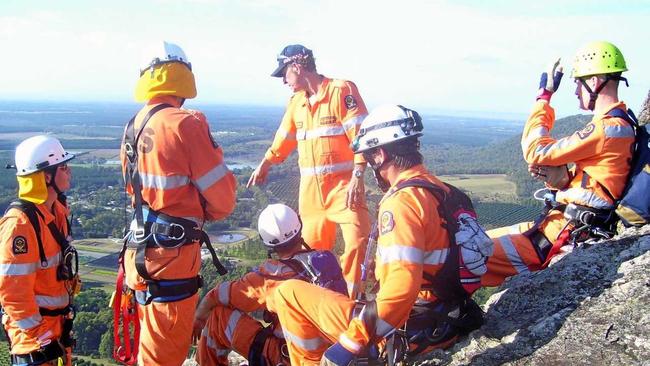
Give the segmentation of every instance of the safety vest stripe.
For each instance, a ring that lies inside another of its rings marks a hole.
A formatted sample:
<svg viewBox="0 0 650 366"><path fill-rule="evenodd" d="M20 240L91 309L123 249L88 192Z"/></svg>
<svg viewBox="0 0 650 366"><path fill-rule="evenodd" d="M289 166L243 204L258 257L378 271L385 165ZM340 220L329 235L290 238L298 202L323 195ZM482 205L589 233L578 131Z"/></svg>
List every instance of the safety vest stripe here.
<svg viewBox="0 0 650 366"><path fill-rule="evenodd" d="M558 140L554 143L543 146L538 146L534 154L543 155L549 155L553 152L557 150L563 150L574 144L579 140L573 137L577 135L571 135Z"/></svg>
<svg viewBox="0 0 650 366"><path fill-rule="evenodd" d="M287 131L281 128L279 128L276 132L276 136L279 137L280 137L285 140L296 140L296 133L294 132Z"/></svg>
<svg viewBox="0 0 650 366"><path fill-rule="evenodd" d="M318 166L312 167L300 168L300 173L302 177L331 174L343 171L353 170L354 166L354 162L352 161L343 162L334 164Z"/></svg>
<svg viewBox="0 0 650 366"><path fill-rule="evenodd" d="M47 258L47 264L45 267L41 267L40 261L28 263L0 263L0 275L9 276L15 276L28 275L34 273L38 270L51 268L57 266L60 262L62 254L58 253L53 256Z"/></svg>
<svg viewBox="0 0 650 366"><path fill-rule="evenodd" d="M226 164L223 163L216 166L204 175L195 181L194 184L202 192L206 190L216 183L221 179L228 174L229 170Z"/></svg>
<svg viewBox="0 0 650 366"><path fill-rule="evenodd" d="M296 140L307 140L314 139L322 137L332 136L345 135L345 131L343 126L339 126L329 127L321 127L309 130L301 129L302 130L297 130L296 135Z"/></svg>
<svg viewBox="0 0 650 366"><path fill-rule="evenodd" d="M448 254L448 248L429 251L423 251L417 248L403 245L393 245L386 247L379 247L377 250L377 255L378 261L384 264L396 261L404 261L418 264L435 265L443 263L446 259Z"/></svg>
<svg viewBox="0 0 650 366"><path fill-rule="evenodd" d="M364 114L365 115L361 115L353 117L349 119L342 124L345 131L347 131L351 129L351 128L355 128L356 126L360 126L366 115Z"/></svg>
<svg viewBox="0 0 650 366"><path fill-rule="evenodd" d="M218 347L216 342L213 338L209 336L207 329L207 327L204 327L200 335L206 339L206 345L210 348L214 350L217 356L218 357L222 357L226 356L230 353L230 349L225 349Z"/></svg>
<svg viewBox="0 0 650 366"><path fill-rule="evenodd" d="M622 126L614 125L616 126L607 126L604 128L605 136L612 138L624 138L628 137L633 138L636 136L632 127L628 125Z"/></svg>
<svg viewBox="0 0 650 366"><path fill-rule="evenodd" d="M304 339L293 334L285 329L283 329L284 335L286 340L298 346L304 350L313 351L319 350L322 346L326 344L320 337L308 338Z"/></svg>
<svg viewBox="0 0 650 366"><path fill-rule="evenodd" d="M151 174L140 173L140 177L143 188L166 190L173 189L187 185L190 181L189 177L180 175L162 176Z"/></svg>
<svg viewBox="0 0 650 366"><path fill-rule="evenodd" d="M40 314L36 314L26 318L20 320L16 320L15 322L17 326L24 330L30 329L40 325L40 324L42 320L42 316Z"/></svg>
<svg viewBox="0 0 650 366"><path fill-rule="evenodd" d="M284 334L282 330L283 329L274 329L273 334L275 337L280 339L284 339Z"/></svg>
<svg viewBox="0 0 650 366"><path fill-rule="evenodd" d="M69 303L69 297L67 293L59 296L54 296L36 295L36 302L39 306L44 307L58 307L58 308L67 306Z"/></svg>
<svg viewBox="0 0 650 366"><path fill-rule="evenodd" d="M545 127L539 127L531 130L521 144L524 150L528 149L529 146L535 139L549 135L549 130Z"/></svg>
<svg viewBox="0 0 650 366"><path fill-rule="evenodd" d="M509 236L506 235L498 238L505 253L512 266L516 269L518 273L522 273L529 272L528 268L523 262L512 242Z"/></svg>
<svg viewBox="0 0 650 366"><path fill-rule="evenodd" d="M558 191L556 194L556 200L560 200L569 202L573 202L582 205L594 208L603 209L611 209L615 206L604 199L598 196L595 192L581 188L568 188L570 189Z"/></svg>
<svg viewBox="0 0 650 366"><path fill-rule="evenodd" d="M349 349L356 353L360 352L362 347L359 343L353 341L344 333L340 335L339 339L339 343L340 343L347 349Z"/></svg>
<svg viewBox="0 0 650 366"><path fill-rule="evenodd" d="M219 285L218 290L218 300L221 304L225 306L229 306L229 294L231 281L226 281L228 282L223 282Z"/></svg>
<svg viewBox="0 0 650 366"><path fill-rule="evenodd" d="M232 345L233 341L234 333L237 327L237 324L242 314L241 312L237 310L233 310L233 311L230 316L228 322L225 332L226 337Z"/></svg>

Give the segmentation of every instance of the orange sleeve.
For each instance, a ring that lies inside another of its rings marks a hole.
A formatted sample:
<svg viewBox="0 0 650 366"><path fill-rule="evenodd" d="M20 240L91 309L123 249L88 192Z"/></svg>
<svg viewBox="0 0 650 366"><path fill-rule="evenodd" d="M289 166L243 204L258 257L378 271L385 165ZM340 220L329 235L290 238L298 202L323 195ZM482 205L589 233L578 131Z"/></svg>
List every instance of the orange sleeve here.
<svg viewBox="0 0 650 366"><path fill-rule="evenodd" d="M368 112L364 102L360 95L356 86L353 82L345 81L343 85L339 90L339 96L338 94L340 120L350 144L353 142L360 128L363 119L367 116ZM362 154L355 154L354 160L355 164L366 164L366 161L363 159Z"/></svg>
<svg viewBox="0 0 650 366"><path fill-rule="evenodd" d="M42 320L36 300L35 289L36 273L41 267L38 245L35 232L28 220L22 213L17 216L5 216L0 222L0 242L2 246L0 250L0 300L4 313L29 337L34 339L34 343L39 344L37 337L46 333L48 329L42 329ZM20 244L24 240L24 245Z"/></svg>
<svg viewBox="0 0 650 366"><path fill-rule="evenodd" d="M293 119L293 107L295 96L293 96L288 103L285 113L275 134L273 142L270 148L265 152L265 159L274 164L282 163L293 151L297 146L295 121Z"/></svg>
<svg viewBox="0 0 650 366"><path fill-rule="evenodd" d="M525 126L521 142L524 158L528 164L558 166L581 160L600 153L605 143L604 125L598 121L593 121L587 124L584 129L564 138L557 140L549 135L555 121L555 114L553 109L546 101L538 101L535 105L532 113Z"/></svg>
<svg viewBox="0 0 650 366"><path fill-rule="evenodd" d="M237 280L223 282L216 286L214 290L217 303L223 306L228 306L246 312L251 312L265 307L267 294L266 279L256 272L249 272L241 278Z"/></svg>
<svg viewBox="0 0 650 366"><path fill-rule="evenodd" d="M402 325L406 321L419 293L422 281L423 264L425 255L425 241L423 219L420 215L422 211L412 195L400 191L381 204L379 216L380 224L376 258L376 273L380 286L376 299L377 310L376 331L376 336L383 337ZM369 334L360 316L352 320L346 332L342 334L339 340L343 346L354 353L358 353L369 341Z"/></svg>
<svg viewBox="0 0 650 366"><path fill-rule="evenodd" d="M236 188L237 180L224 162L222 149L214 140L210 134L209 127L204 115L195 111L189 111L192 115L185 118L179 126L179 139L186 152L184 157L177 157L181 159L186 159L189 166L191 182L199 191L204 201L205 218L210 221L223 219L233 211L236 201Z"/></svg>

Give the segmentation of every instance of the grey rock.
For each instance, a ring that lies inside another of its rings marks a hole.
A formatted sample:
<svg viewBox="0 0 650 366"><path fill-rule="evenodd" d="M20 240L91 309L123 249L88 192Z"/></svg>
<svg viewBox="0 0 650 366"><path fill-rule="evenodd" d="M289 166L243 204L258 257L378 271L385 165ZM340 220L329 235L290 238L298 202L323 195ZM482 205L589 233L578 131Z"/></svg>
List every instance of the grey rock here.
<svg viewBox="0 0 650 366"><path fill-rule="evenodd" d="M423 365L650 365L650 235L650 225L642 228L625 229L614 239L581 246L543 271L512 277L502 285L500 291L492 296L484 306L486 322L483 327L475 331L447 351L438 350L421 357L413 363Z"/></svg>

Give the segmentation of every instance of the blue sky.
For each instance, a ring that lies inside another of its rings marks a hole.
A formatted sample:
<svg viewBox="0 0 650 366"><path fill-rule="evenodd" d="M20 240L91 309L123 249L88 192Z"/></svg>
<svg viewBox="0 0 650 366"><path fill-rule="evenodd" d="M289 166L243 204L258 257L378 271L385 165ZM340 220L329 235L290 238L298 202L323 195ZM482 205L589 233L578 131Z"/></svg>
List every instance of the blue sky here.
<svg viewBox="0 0 650 366"><path fill-rule="evenodd" d="M575 51L583 44L593 40L608 40L618 45L627 59L631 87L622 89L621 98L637 109L650 88L650 27L650 1L407 1L206 0L66 1L1 0L0 5L0 43L3 55L0 59L0 100L88 100L130 102L141 61L141 50L154 41L165 39L179 43L192 61L197 80L199 94L194 103L285 105L290 92L279 80L268 76L276 64L275 55L288 43L302 43L313 49L320 72L326 75L355 81L369 107L388 102L400 103L422 111L478 111L486 116L521 115L529 110L537 88L539 74L553 58L561 57L568 69ZM571 80L565 80L553 101L560 115L579 113Z"/></svg>

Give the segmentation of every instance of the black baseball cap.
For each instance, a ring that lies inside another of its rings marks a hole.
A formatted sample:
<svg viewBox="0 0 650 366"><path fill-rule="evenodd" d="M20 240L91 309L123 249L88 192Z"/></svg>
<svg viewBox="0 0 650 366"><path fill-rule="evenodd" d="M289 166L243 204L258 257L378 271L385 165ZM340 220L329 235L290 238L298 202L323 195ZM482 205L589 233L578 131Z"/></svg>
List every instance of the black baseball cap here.
<svg viewBox="0 0 650 366"><path fill-rule="evenodd" d="M287 65L291 63L296 60L297 56L301 56L304 58L313 58L313 54L311 50L302 45L296 44L286 46L277 57L278 66L271 75L273 77L284 77L284 71Z"/></svg>

